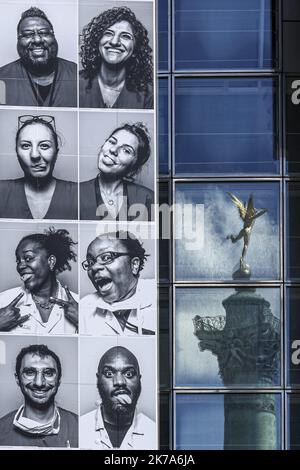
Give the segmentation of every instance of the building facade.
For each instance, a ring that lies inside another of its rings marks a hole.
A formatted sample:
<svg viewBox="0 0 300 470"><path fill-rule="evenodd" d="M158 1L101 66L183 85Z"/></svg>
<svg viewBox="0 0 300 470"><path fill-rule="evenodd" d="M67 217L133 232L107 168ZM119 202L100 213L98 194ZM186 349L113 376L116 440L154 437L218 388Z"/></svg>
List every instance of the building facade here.
<svg viewBox="0 0 300 470"><path fill-rule="evenodd" d="M170 219L170 241L161 232L160 249L160 443L162 449L299 449L300 432L299 355L299 213L299 89L300 57L299 51L300 19L299 2L290 0L275 1L269 0L158 0L159 162L160 202L176 206ZM259 215L252 226L244 222L243 208ZM191 225L186 233L180 231L185 221ZM189 206L191 211L182 214L181 209Z"/></svg>

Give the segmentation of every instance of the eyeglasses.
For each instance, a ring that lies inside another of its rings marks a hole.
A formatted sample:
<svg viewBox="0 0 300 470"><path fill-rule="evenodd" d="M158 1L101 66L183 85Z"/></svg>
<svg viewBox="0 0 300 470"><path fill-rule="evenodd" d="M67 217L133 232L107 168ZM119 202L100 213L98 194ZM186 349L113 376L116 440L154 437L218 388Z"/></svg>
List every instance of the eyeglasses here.
<svg viewBox="0 0 300 470"><path fill-rule="evenodd" d="M56 133L56 129L55 120L54 116L46 115L20 115L22 116L18 116L18 129L23 126L26 122L43 123L50 124L53 128Z"/></svg>
<svg viewBox="0 0 300 470"><path fill-rule="evenodd" d="M40 30L27 30L22 33L18 34L18 39L34 39L37 34L41 39L45 39L46 38L54 35L54 31L52 30L46 29L42 29Z"/></svg>
<svg viewBox="0 0 300 470"><path fill-rule="evenodd" d="M129 253L109 252L105 252L100 254L95 258L89 258L82 262L82 266L84 270L88 271L89 270L93 267L96 262L101 265L106 265L110 264L116 259L119 257L124 256L130 256L130 254Z"/></svg>
<svg viewBox="0 0 300 470"><path fill-rule="evenodd" d="M38 374L42 374L43 378L46 380L50 381L56 378L57 372L54 368L48 368L40 370L40 371L34 368L24 368L21 373L24 378L28 380L32 380L36 378Z"/></svg>

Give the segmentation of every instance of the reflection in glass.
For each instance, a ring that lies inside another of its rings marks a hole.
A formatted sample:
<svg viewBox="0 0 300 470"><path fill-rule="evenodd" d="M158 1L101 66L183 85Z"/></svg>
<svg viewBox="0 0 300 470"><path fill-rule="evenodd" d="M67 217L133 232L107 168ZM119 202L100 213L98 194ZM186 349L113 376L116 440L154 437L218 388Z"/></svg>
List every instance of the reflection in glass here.
<svg viewBox="0 0 300 470"><path fill-rule="evenodd" d="M171 222L170 217L164 214L166 213L162 211L159 214L159 278L161 282L168 282L170 277L170 244ZM169 183L160 181L159 186L159 202L161 208L163 206L167 208L170 206L169 195Z"/></svg>
<svg viewBox="0 0 300 470"><path fill-rule="evenodd" d="M168 120L169 116L168 99L168 78L160 78L158 82L159 86L159 98L158 102L159 112L159 173L162 175L169 174L169 136L168 127L169 125Z"/></svg>
<svg viewBox="0 0 300 470"><path fill-rule="evenodd" d="M223 175L242 174L278 174L280 168L276 145L277 118L276 113L276 91L275 80L270 78L177 78L175 82L175 166L176 174L188 175L193 174L218 174Z"/></svg>
<svg viewBox="0 0 300 470"><path fill-rule="evenodd" d="M280 449L280 394L269 394L257 393L253 394L210 394L176 394L176 450L220 450L224 449L247 450Z"/></svg>
<svg viewBox="0 0 300 470"><path fill-rule="evenodd" d="M214 387L231 386L252 387L256 386L265 387L280 385L280 290L275 288L241 288L237 289L202 287L200 288L176 288L176 330L175 355L176 371L175 376L176 386L189 387ZM196 315L200 318L195 320Z"/></svg>
<svg viewBox="0 0 300 470"><path fill-rule="evenodd" d="M225 0L175 0L175 66L177 70L226 69L257 69L270 68L274 67L273 46L272 6L274 8L272 0Z"/></svg>
<svg viewBox="0 0 300 470"><path fill-rule="evenodd" d="M158 68L160 72L169 70L168 38L169 28L169 11L168 13L169 1L167 0L157 0L158 14Z"/></svg>
<svg viewBox="0 0 300 470"><path fill-rule="evenodd" d="M289 394L288 397L288 448L294 450L300 450L300 394Z"/></svg>
<svg viewBox="0 0 300 470"><path fill-rule="evenodd" d="M300 209L300 182L288 182L286 194L287 194L286 201L287 206L286 211L287 216L286 231L286 275L288 280L300 281L300 221L299 217Z"/></svg>
<svg viewBox="0 0 300 470"><path fill-rule="evenodd" d="M287 325L287 338L286 345L287 349L286 353L287 367L287 376L288 386L295 387L300 387L300 314L299 316L300 308L300 287L287 287L286 292Z"/></svg>
<svg viewBox="0 0 300 470"><path fill-rule="evenodd" d="M229 183L176 183L176 231L175 235L176 279L193 281L232 280L232 274L238 267L241 254L242 244L241 240L234 244L226 238L232 233L239 234L241 227L241 221L237 214L238 209L231 202L228 192L235 194L241 201L247 201L251 193L254 197L256 208L265 208L269 211L256 220L254 229L251 235L251 241L246 259L252 270L251 280L273 280L279 278L279 184L275 182L231 182Z"/></svg>

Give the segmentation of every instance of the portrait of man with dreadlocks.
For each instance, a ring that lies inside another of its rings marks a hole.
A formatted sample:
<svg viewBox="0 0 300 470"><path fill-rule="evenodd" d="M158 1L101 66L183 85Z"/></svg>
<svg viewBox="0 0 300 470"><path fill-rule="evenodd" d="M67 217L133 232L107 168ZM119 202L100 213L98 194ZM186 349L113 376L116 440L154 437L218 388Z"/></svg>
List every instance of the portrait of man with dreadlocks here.
<svg viewBox="0 0 300 470"><path fill-rule="evenodd" d="M101 13L90 21L83 29L81 37L81 63L82 69L80 73L80 107L97 108L142 109L153 109L153 71L152 50L149 43L148 31L136 17L135 13L129 7L115 7Z"/></svg>

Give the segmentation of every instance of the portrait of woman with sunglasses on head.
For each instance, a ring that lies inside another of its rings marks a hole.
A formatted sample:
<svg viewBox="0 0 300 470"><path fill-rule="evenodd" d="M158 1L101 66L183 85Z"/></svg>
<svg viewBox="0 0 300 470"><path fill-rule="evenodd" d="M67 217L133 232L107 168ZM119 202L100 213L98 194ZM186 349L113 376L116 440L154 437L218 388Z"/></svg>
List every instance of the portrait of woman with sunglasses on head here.
<svg viewBox="0 0 300 470"><path fill-rule="evenodd" d="M101 13L90 21L83 29L82 35L81 56L82 69L80 73L79 92L80 106L90 108L148 109L153 109L153 71L152 50L149 44L148 31L136 17L135 13L127 7L115 7Z"/></svg>
<svg viewBox="0 0 300 470"><path fill-rule="evenodd" d="M60 140L56 130L54 116L44 115L35 116L29 115L24 115L18 117L18 128L15 140L15 148L19 164L24 174L22 178L0 181L0 217L5 218L40 219L77 219L78 215L77 201L78 189L77 183L70 181L65 181L54 177L53 173L60 149Z"/></svg>
<svg viewBox="0 0 300 470"><path fill-rule="evenodd" d="M71 270L71 262L76 262L77 255L74 249L75 243L67 230L51 227L44 233L35 233L27 235L20 240L15 250L16 268L22 282L22 287L16 287L3 291L0 295L0 331L21 334L73 334L77 332L78 326L78 309L77 296L66 286L61 284L58 279L58 275L67 270Z"/></svg>
<svg viewBox="0 0 300 470"><path fill-rule="evenodd" d="M80 183L80 218L86 220L131 220L146 221L151 220L152 212L152 206L154 202L154 194L152 190L135 182L136 176L148 160L151 154L150 136L147 127L141 122L131 124L127 123L115 129L105 141L101 147L98 156L98 165L99 173L94 179Z"/></svg>

